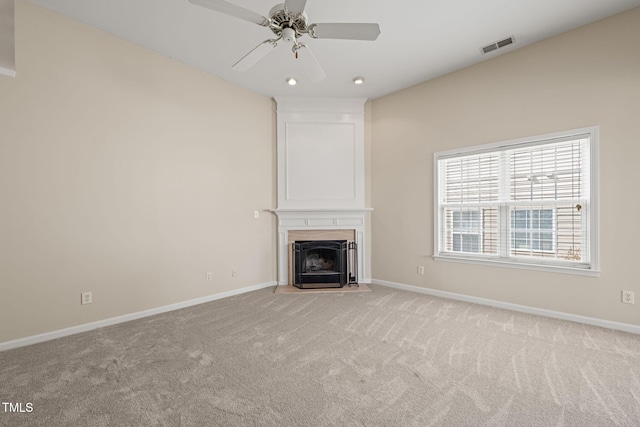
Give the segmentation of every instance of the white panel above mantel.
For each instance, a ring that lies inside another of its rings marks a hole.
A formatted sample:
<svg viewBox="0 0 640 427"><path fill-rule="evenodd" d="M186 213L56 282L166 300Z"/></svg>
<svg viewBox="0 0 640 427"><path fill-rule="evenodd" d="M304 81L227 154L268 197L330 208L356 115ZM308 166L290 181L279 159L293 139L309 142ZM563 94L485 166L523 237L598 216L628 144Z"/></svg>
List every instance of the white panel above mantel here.
<svg viewBox="0 0 640 427"><path fill-rule="evenodd" d="M328 209L365 208L364 133L364 110L365 98L280 98L275 98L277 106L278 209Z"/></svg>

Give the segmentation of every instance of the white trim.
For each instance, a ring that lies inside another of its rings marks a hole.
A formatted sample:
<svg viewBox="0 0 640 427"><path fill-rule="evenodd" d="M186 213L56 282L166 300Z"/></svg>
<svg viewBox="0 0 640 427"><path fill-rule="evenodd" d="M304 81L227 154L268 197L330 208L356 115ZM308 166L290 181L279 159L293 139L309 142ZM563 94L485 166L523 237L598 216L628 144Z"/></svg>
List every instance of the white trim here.
<svg viewBox="0 0 640 427"><path fill-rule="evenodd" d="M301 113L346 113L364 115L364 108L367 98L360 98L356 97L352 98L316 97L307 98L293 97L282 97L278 96L273 98L276 103L277 113L291 113L296 114Z"/></svg>
<svg viewBox="0 0 640 427"><path fill-rule="evenodd" d="M30 345L100 328L130 321L176 310L201 304L269 287L276 286L277 282L273 281L215 294L178 303L106 319L63 329L0 343L0 352L16 348Z"/></svg>
<svg viewBox="0 0 640 427"><path fill-rule="evenodd" d="M6 68L0 67L0 75L5 75L10 77L15 78L16 74L15 70L11 70Z"/></svg>
<svg viewBox="0 0 640 427"><path fill-rule="evenodd" d="M439 159L451 157L460 156L467 154L474 154L493 151L522 148L532 144L537 145L559 142L555 140L569 140L578 136L595 134L597 139L599 125L551 133L547 134L525 137L509 140L470 146L457 148L434 153L434 158Z"/></svg>
<svg viewBox="0 0 640 427"><path fill-rule="evenodd" d="M457 256L449 255L445 256L441 255L433 255L433 259L437 261L442 261L481 265L487 265L510 268L550 272L555 273L569 274L596 277L600 276L600 271L592 268L585 268L565 266L556 264L530 263L493 259L489 258L485 259L461 256Z"/></svg>
<svg viewBox="0 0 640 427"><path fill-rule="evenodd" d="M590 181L589 224L586 226L590 227L589 234L589 245L591 269L595 271L600 271L600 243L599 208L600 210L599 189L600 174L599 167L599 126L595 126L591 128L590 152Z"/></svg>
<svg viewBox="0 0 640 427"><path fill-rule="evenodd" d="M493 307L551 318L569 321L621 331L640 335L640 326L636 325L611 321L590 317L555 311L510 303L494 300L471 296L426 288L381 280L373 279L371 283L388 287L425 294L438 297L456 300Z"/></svg>

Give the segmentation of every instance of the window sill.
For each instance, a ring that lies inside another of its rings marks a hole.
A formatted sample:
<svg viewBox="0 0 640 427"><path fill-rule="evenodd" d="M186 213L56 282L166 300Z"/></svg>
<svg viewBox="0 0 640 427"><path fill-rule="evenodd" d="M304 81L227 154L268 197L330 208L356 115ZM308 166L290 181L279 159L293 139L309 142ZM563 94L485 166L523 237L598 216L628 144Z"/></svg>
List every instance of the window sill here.
<svg viewBox="0 0 640 427"><path fill-rule="evenodd" d="M539 271L568 274L596 277L600 276L600 271L592 269L546 264L535 264L523 262L517 262L492 259L482 259L462 257L441 255L433 255L433 259L437 261L441 261L480 265L493 266L519 269Z"/></svg>

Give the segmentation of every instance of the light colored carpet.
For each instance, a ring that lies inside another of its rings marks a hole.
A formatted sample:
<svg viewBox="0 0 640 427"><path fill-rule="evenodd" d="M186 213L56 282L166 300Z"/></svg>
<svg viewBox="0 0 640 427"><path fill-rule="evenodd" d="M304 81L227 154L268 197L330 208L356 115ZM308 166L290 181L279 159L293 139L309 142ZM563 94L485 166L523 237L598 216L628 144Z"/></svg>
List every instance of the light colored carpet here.
<svg viewBox="0 0 640 427"><path fill-rule="evenodd" d="M36 345L0 353L0 401L33 403L32 413L5 413L0 405L0 425L9 426L636 426L640 425L640 336L626 333L371 285L371 292L304 295L276 295L271 288Z"/></svg>

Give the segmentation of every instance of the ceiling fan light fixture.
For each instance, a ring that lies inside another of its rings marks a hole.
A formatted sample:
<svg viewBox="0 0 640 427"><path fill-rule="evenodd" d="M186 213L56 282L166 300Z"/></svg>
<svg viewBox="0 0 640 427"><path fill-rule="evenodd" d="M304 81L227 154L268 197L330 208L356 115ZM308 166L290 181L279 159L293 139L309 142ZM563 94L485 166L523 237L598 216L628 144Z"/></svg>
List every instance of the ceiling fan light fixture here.
<svg viewBox="0 0 640 427"><path fill-rule="evenodd" d="M297 84L297 80L295 78L291 77L287 77L285 80L287 84L291 86L295 86Z"/></svg>
<svg viewBox="0 0 640 427"><path fill-rule="evenodd" d="M290 28L284 28L282 31L282 35L281 35L283 40L288 43L293 42L296 40L296 33L294 29Z"/></svg>
<svg viewBox="0 0 640 427"><path fill-rule="evenodd" d="M360 85L364 83L364 78L360 76L357 76L352 79L354 80L352 80L355 85Z"/></svg>
<svg viewBox="0 0 640 427"><path fill-rule="evenodd" d="M248 9L225 0L188 0L192 3L245 21L269 28L277 38L265 40L231 67L238 71L246 71L254 65L277 45L280 40L291 44L296 59L302 59L303 65L312 82L317 83L323 80L326 76L320 64L305 44L298 41L298 38L308 35L311 39L373 40L377 39L380 33L379 23L317 23L309 24L305 10L307 0L287 0L273 7L269 13L269 17L263 16ZM358 84L362 83L365 79L360 79ZM289 85L295 84L288 80Z"/></svg>

